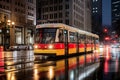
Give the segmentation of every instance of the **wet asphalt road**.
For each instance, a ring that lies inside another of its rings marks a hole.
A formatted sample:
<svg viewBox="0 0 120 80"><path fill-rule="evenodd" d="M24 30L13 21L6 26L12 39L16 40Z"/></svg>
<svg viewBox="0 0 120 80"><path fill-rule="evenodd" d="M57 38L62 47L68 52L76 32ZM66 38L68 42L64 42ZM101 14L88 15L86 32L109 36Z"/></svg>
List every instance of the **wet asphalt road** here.
<svg viewBox="0 0 120 80"><path fill-rule="evenodd" d="M34 62L33 53L33 51L13 52L9 52L5 53L8 55L5 57L9 57L9 60L8 58L5 64L4 61L4 60L0 62L1 67L0 68L0 80L120 80L120 67L119 49L113 48L114 49L109 48L108 49L104 49L102 53L106 54L105 55L99 58L101 59L97 60L99 59L94 60L89 56L93 56L91 55L87 55L88 58L85 63L85 60L84 62L85 56L85 55L73 57L72 58L57 60L58 61L54 61L38 62L39 63ZM28 57L23 57L21 53L26 53L28 54L24 55ZM14 59L10 57L14 56ZM15 55L18 54L20 55Z"/></svg>

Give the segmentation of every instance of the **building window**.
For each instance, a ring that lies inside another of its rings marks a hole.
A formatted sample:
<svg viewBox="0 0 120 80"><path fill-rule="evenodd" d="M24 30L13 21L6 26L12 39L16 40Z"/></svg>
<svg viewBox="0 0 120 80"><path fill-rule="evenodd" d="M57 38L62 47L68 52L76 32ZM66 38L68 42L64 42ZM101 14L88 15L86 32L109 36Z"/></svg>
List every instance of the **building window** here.
<svg viewBox="0 0 120 80"><path fill-rule="evenodd" d="M59 3L62 3L63 1L64 0L59 0Z"/></svg>
<svg viewBox="0 0 120 80"><path fill-rule="evenodd" d="M69 17L69 12L66 12L65 15L67 17Z"/></svg>
<svg viewBox="0 0 120 80"><path fill-rule="evenodd" d="M53 17L53 14L50 14L50 19L54 18Z"/></svg>
<svg viewBox="0 0 120 80"><path fill-rule="evenodd" d="M65 22L68 26L69 24L69 20L67 19L66 18Z"/></svg>
<svg viewBox="0 0 120 80"><path fill-rule="evenodd" d="M63 23L63 21L61 20L59 20L59 23Z"/></svg>
<svg viewBox="0 0 120 80"><path fill-rule="evenodd" d="M33 3L33 0L28 0L28 2Z"/></svg>
<svg viewBox="0 0 120 80"><path fill-rule="evenodd" d="M30 29L28 29L27 32L26 40L26 44L33 44L33 39L32 34L33 36L33 31Z"/></svg>
<svg viewBox="0 0 120 80"><path fill-rule="evenodd" d="M9 6L6 6L6 9L9 10Z"/></svg>
<svg viewBox="0 0 120 80"><path fill-rule="evenodd" d="M54 0L54 4L57 4L58 2L58 0Z"/></svg>
<svg viewBox="0 0 120 80"><path fill-rule="evenodd" d="M63 8L61 4L59 7L59 10L62 10Z"/></svg>
<svg viewBox="0 0 120 80"><path fill-rule="evenodd" d="M6 0L8 4L10 2L11 1L7 0Z"/></svg>
<svg viewBox="0 0 120 80"><path fill-rule="evenodd" d="M67 3L69 0L66 0Z"/></svg>
<svg viewBox="0 0 120 80"><path fill-rule="evenodd" d="M54 6L54 11L57 11L57 6Z"/></svg>
<svg viewBox="0 0 120 80"><path fill-rule="evenodd" d="M16 41L15 40L16 43L17 44L22 44L22 28L16 28L15 35L16 40L15 38Z"/></svg>
<svg viewBox="0 0 120 80"><path fill-rule="evenodd" d="M0 8L2 8L2 5L0 3Z"/></svg>
<svg viewBox="0 0 120 80"><path fill-rule="evenodd" d="M50 11L53 11L53 7L50 7Z"/></svg>
<svg viewBox="0 0 120 80"><path fill-rule="evenodd" d="M55 13L54 16L55 20L57 17L57 13Z"/></svg>
<svg viewBox="0 0 120 80"><path fill-rule="evenodd" d="M65 9L69 9L69 4L66 4Z"/></svg>
<svg viewBox="0 0 120 80"><path fill-rule="evenodd" d="M59 18L62 18L62 13L63 12L59 13Z"/></svg>

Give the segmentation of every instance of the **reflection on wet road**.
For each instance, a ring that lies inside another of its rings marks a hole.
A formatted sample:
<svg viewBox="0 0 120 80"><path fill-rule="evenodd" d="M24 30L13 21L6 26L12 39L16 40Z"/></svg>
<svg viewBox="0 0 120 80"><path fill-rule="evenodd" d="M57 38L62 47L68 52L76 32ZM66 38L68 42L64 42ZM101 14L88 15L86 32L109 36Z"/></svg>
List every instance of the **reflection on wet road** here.
<svg viewBox="0 0 120 80"><path fill-rule="evenodd" d="M120 64L119 66L120 62L120 56L119 58L120 50L119 48L111 48L108 46L107 46L104 54L106 54L102 59L101 57L100 65L98 69L95 73L95 75L97 75L96 79L99 80L120 80L120 66L119 68Z"/></svg>
<svg viewBox="0 0 120 80"><path fill-rule="evenodd" d="M79 80L83 79L91 74L95 70L99 67L99 63L97 58L98 56L92 53L93 54L89 54L68 58L64 59L60 59L56 61L49 61L41 62L41 61L36 63L35 61L34 63L33 51L14 51L12 52L6 52L4 53L5 58L1 63L0 80L32 80Z"/></svg>
<svg viewBox="0 0 120 80"><path fill-rule="evenodd" d="M100 62L93 53L69 58L57 60L58 61L51 61L41 62L41 61L36 63L35 61L34 63L34 59L33 55L34 55L32 51L23 51L6 52L4 60L1 60L0 65L0 80L120 80L120 78L119 57L115 55L118 55L119 51L118 49L107 49L105 49L109 51L104 51L103 49L105 56L100 58ZM106 56L106 55L109 56L109 60ZM114 52L112 51L114 50Z"/></svg>

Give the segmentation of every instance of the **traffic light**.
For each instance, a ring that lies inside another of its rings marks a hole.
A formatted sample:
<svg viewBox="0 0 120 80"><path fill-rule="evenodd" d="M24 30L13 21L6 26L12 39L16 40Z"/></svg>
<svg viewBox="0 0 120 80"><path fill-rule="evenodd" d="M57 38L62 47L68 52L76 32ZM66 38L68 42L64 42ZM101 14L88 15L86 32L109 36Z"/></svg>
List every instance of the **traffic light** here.
<svg viewBox="0 0 120 80"><path fill-rule="evenodd" d="M104 31L105 33L108 32L108 29L104 28Z"/></svg>
<svg viewBox="0 0 120 80"><path fill-rule="evenodd" d="M110 37L105 37L105 40L110 40Z"/></svg>

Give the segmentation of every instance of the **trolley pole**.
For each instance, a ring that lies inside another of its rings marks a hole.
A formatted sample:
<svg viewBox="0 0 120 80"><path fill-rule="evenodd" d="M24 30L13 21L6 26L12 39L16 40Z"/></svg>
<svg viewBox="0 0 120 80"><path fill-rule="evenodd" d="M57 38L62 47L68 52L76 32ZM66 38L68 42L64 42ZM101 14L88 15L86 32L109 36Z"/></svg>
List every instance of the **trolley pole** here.
<svg viewBox="0 0 120 80"><path fill-rule="evenodd" d="M65 57L68 57L68 31L67 30L63 30L65 31L64 36L65 34Z"/></svg>
<svg viewBox="0 0 120 80"><path fill-rule="evenodd" d="M77 53L76 54L80 53L79 52L79 37L77 32L76 34L77 38L76 45L76 51Z"/></svg>

